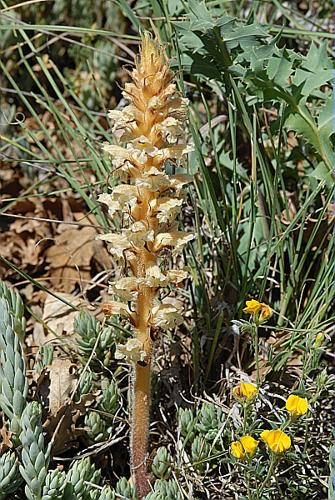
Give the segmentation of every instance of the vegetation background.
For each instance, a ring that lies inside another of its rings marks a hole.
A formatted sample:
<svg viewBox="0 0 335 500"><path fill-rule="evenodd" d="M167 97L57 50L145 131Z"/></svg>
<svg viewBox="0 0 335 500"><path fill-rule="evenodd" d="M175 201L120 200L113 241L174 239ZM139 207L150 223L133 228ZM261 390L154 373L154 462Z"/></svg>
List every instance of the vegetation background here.
<svg viewBox="0 0 335 500"><path fill-rule="evenodd" d="M206 498L334 498L335 456L330 461L333 480L328 481L333 427L331 403L334 392L333 355L330 342L334 327L334 149L335 115L332 88L334 77L334 7L331 1L297 0L291 1L103 0L35 0L23 2L1 1L0 20L0 197L0 355L1 391L0 498L137 498L129 479L128 432L128 365L114 359L115 345L130 335L124 323L106 320L100 306L108 301L108 284L118 271L103 242L95 236L123 222L110 219L96 199L114 182L109 159L102 152L103 142L114 142L106 112L126 105L120 89L128 79L126 68L133 63L142 30L154 31L165 44L182 93L190 102L189 131L194 150L189 156L188 172L194 176L180 222L197 236L182 254L191 276L181 293L186 310L184 323L174 331L157 337L154 370L151 439L152 470L156 480L151 499ZM284 400L293 391L309 399L310 412L294 426L294 444L279 465L275 477L261 488L269 461L263 448L253 466L235 462L228 449L244 420L230 390L241 380L255 381L255 357L243 307L251 297L267 303L275 311L270 321L260 326L258 347L262 389L248 422L250 433L285 422ZM166 165L171 173L179 166Z"/></svg>

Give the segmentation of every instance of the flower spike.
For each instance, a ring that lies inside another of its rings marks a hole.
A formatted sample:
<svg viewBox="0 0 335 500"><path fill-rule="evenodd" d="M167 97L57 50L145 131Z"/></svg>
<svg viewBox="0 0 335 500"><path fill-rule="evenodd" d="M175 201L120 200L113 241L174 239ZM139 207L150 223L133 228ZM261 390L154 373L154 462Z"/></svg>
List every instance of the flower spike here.
<svg viewBox="0 0 335 500"><path fill-rule="evenodd" d="M107 206L110 217L119 215L124 223L121 231L100 235L100 239L106 241L114 258L121 263L127 262L128 275L118 277L111 285L111 291L114 295L112 303L102 306L107 315L118 314L130 322L134 335L125 345L118 345L116 355L120 359L124 358L134 366L131 431L131 454L132 470L139 500L150 492L150 479L147 472L147 458L150 394L150 378L153 349L153 333L160 329L164 330L178 326L183 320L181 302L171 297L160 298L163 287L178 286L187 276L187 272L181 268L167 270L161 265L168 251L172 255L179 255L187 243L194 238L192 234L179 230L176 218L182 209L184 186L193 179L185 174L167 175L165 165L167 161L182 167L190 149L186 142L186 128L187 100L180 95L176 88L164 48L146 32L142 38L140 53L135 60L135 66L130 73L131 81L125 84L123 95L129 104L122 110L115 110L108 112L117 144L106 144L103 149L111 157L113 172L120 182L111 192L100 194L99 201Z"/></svg>

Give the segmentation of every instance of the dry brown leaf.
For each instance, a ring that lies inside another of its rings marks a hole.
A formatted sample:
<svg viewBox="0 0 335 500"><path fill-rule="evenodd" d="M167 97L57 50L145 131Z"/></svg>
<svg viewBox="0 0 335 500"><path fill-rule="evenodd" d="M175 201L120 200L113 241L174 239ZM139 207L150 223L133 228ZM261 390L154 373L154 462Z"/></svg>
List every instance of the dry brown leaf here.
<svg viewBox="0 0 335 500"><path fill-rule="evenodd" d="M75 364L68 359L55 358L48 368L50 381L49 392L49 410L52 415L56 414L61 407L67 403L76 385L76 378L74 374Z"/></svg>
<svg viewBox="0 0 335 500"><path fill-rule="evenodd" d="M4 453L9 449L13 448L13 444L11 438L13 434L11 431L10 432L4 424L3 426L0 430L0 456Z"/></svg>
<svg viewBox="0 0 335 500"><path fill-rule="evenodd" d="M84 300L78 297L73 297L72 295L58 292L58 298L51 295L48 295L45 301L42 317L42 322L35 322L33 333L33 345L38 347L50 342L62 336L66 335L67 337L73 334L73 325L75 319L80 312L65 303L59 299L63 299L71 304L76 308L82 308L87 304Z"/></svg>
<svg viewBox="0 0 335 500"><path fill-rule="evenodd" d="M110 259L102 241L96 240L97 232L96 228L92 226L93 227L75 228L68 229L55 238L55 244L46 251L46 259L50 266L50 275L52 279L53 287L57 290L72 292L78 283L83 290L91 281L91 276L92 262L93 258L104 270L110 267Z"/></svg>
<svg viewBox="0 0 335 500"><path fill-rule="evenodd" d="M77 428L76 424L79 418L86 413L86 409L95 402L95 398L92 394L87 394L82 396L79 402L72 401L60 408L56 415L51 415L44 424L44 426L49 438L53 440L53 446L52 448L53 454L59 454L64 452L76 444L78 436L82 435L86 432L84 428Z"/></svg>

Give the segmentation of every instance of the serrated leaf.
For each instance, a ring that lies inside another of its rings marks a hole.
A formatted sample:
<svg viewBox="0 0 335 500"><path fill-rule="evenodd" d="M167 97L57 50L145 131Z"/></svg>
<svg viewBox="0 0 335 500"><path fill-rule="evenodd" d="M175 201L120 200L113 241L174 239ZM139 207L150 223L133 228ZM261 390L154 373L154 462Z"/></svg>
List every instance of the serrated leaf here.
<svg viewBox="0 0 335 500"><path fill-rule="evenodd" d="M288 85L288 80L293 70L292 71L293 62L285 57L275 57L270 58L268 63L267 72L269 79L274 81L277 84L284 87L284 86Z"/></svg>
<svg viewBox="0 0 335 500"><path fill-rule="evenodd" d="M317 73L321 69L333 69L333 65L327 53L328 48L327 43L323 42L318 46L313 42L310 47L308 54L304 57L302 62L301 67L311 72Z"/></svg>
<svg viewBox="0 0 335 500"><path fill-rule="evenodd" d="M334 178L332 174L327 167L324 162L320 162L317 166L315 170L310 174L312 178L313 177L317 179L325 182L328 187L332 188L334 185Z"/></svg>

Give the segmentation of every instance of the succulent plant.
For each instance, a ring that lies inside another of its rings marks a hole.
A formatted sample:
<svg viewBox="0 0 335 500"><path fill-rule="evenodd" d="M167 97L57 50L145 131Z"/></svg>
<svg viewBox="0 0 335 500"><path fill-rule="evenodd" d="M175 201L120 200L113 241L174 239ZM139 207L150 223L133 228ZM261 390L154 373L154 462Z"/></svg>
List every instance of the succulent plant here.
<svg viewBox="0 0 335 500"><path fill-rule="evenodd" d="M9 305L6 299L0 297L0 406L10 421L10 428L13 433L19 434L21 428L20 419L25 406L28 389L28 382L26 376L26 369L20 341L18 336L15 332L15 321Z"/></svg>
<svg viewBox="0 0 335 500"><path fill-rule="evenodd" d="M20 474L19 469L19 462L17 457L14 452L9 451L0 456L0 500L4 500L9 497L10 494L15 492L19 487L23 480Z"/></svg>
<svg viewBox="0 0 335 500"><path fill-rule="evenodd" d="M90 500L89 492L92 490L92 487L87 484L88 483L99 485L101 480L101 474L100 470L96 470L94 465L91 463L89 458L84 458L84 459L76 461L73 465L69 470L67 474L67 481L72 484L73 488L73 495L76 500Z"/></svg>
<svg viewBox="0 0 335 500"><path fill-rule="evenodd" d="M172 459L166 447L161 447L157 449L156 454L153 460L151 468L155 476L159 479L165 480L169 478L171 474L171 469Z"/></svg>
<svg viewBox="0 0 335 500"><path fill-rule="evenodd" d="M74 329L77 334L79 334L78 342L78 346L80 353L85 357L83 358L88 359L96 343L97 338L101 326L99 321L96 318L85 311L80 311L80 312L74 323Z"/></svg>
<svg viewBox="0 0 335 500"><path fill-rule="evenodd" d="M41 420L42 410L40 404L36 402L32 402L27 404L22 414L21 423L22 430L20 436L20 440L22 445L21 464L19 468L20 472L26 483L25 489L25 493L28 500L35 500L41 498L44 485L46 480L50 456L51 445L46 447L44 442L43 431Z"/></svg>
<svg viewBox="0 0 335 500"><path fill-rule="evenodd" d="M182 500L183 496L181 492L177 482L174 480L165 481L167 480L157 480L154 485L154 491L150 493L145 498L145 500Z"/></svg>
<svg viewBox="0 0 335 500"><path fill-rule="evenodd" d="M100 402L100 408L105 412L111 414L115 414L118 409L120 405L120 395L118 387L114 380L103 379L101 383L102 394Z"/></svg>
<svg viewBox="0 0 335 500"><path fill-rule="evenodd" d="M118 499L118 494L122 499L127 500L136 500L137 498L136 493L135 486L128 481L125 477L121 477L116 484L115 489L116 496Z"/></svg>
<svg viewBox="0 0 335 500"><path fill-rule="evenodd" d="M178 423L180 430L181 436L185 438L190 442L194 440L195 434L195 420L193 412L191 409L187 408L186 409L180 408L178 411Z"/></svg>
<svg viewBox="0 0 335 500"><path fill-rule="evenodd" d="M49 471L46 477L44 486L43 491L42 500L63 500L64 492L67 486L66 474L58 469L54 469L56 470Z"/></svg>
<svg viewBox="0 0 335 500"><path fill-rule="evenodd" d="M12 289L6 286L4 282L0 280L0 298L3 298L7 303L9 312L12 316L14 320L14 331L22 342L24 338L26 325L26 321L24 315L24 306L23 302L19 293Z"/></svg>
<svg viewBox="0 0 335 500"><path fill-rule="evenodd" d="M221 426L223 425L225 417L224 413L221 408L213 403L209 403L205 402L202 405L197 415L197 420L195 426L196 430L202 434L207 440L212 441L216 437Z"/></svg>
<svg viewBox="0 0 335 500"><path fill-rule="evenodd" d="M99 413L94 411L89 411L85 417L85 426L88 428L87 433L88 437L94 442L99 442L108 439L109 435L106 422Z"/></svg>

